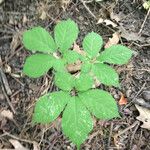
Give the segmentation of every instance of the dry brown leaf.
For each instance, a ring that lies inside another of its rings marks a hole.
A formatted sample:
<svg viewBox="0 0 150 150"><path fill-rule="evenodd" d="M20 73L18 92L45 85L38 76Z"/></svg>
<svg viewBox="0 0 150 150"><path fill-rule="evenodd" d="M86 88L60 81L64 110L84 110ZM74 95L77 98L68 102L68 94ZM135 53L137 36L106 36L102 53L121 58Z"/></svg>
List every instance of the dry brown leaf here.
<svg viewBox="0 0 150 150"><path fill-rule="evenodd" d="M4 0L0 0L0 5L3 1L4 3Z"/></svg>
<svg viewBox="0 0 150 150"><path fill-rule="evenodd" d="M26 15L24 13L22 21L23 23L24 26L26 24L28 20Z"/></svg>
<svg viewBox="0 0 150 150"><path fill-rule="evenodd" d="M9 110L3 110L0 112L0 116L8 119L13 120L13 113Z"/></svg>
<svg viewBox="0 0 150 150"><path fill-rule="evenodd" d="M81 62L79 61L75 64L71 64L67 65L67 68L68 72L73 73L74 73L80 70L81 68Z"/></svg>
<svg viewBox="0 0 150 150"><path fill-rule="evenodd" d="M79 59L76 63L67 65L67 68L68 72L74 73L75 72L79 71L81 68L81 62ZM79 44L78 46L75 42L73 46L73 51L74 51L80 54L81 55L85 55L85 52L84 51L80 49Z"/></svg>
<svg viewBox="0 0 150 150"><path fill-rule="evenodd" d="M106 23L107 26L110 25L114 26L112 27L117 27L117 24L116 24L110 20L108 19L104 19L100 18L97 23L97 24Z"/></svg>
<svg viewBox="0 0 150 150"><path fill-rule="evenodd" d="M20 34L18 33L14 35L11 42L10 47L10 48L12 51L13 53L21 43L20 38Z"/></svg>
<svg viewBox="0 0 150 150"><path fill-rule="evenodd" d="M131 32L130 32L124 28L124 27L120 25L118 28L119 28L121 33L121 37L125 38L127 41L142 41L140 42L145 41L145 38L139 35L137 34L139 33Z"/></svg>
<svg viewBox="0 0 150 150"><path fill-rule="evenodd" d="M47 13L43 10L41 13L40 17L38 17L42 20L45 20L47 16Z"/></svg>
<svg viewBox="0 0 150 150"><path fill-rule="evenodd" d="M127 100L124 96L124 94L122 94L120 99L118 103L120 104L118 105L126 105L127 104Z"/></svg>
<svg viewBox="0 0 150 150"><path fill-rule="evenodd" d="M38 143L34 141L33 144L33 150L40 150L39 144Z"/></svg>
<svg viewBox="0 0 150 150"><path fill-rule="evenodd" d="M79 46L80 45L78 45L75 43L74 42L73 49L73 50L82 55L85 55L85 51L81 50Z"/></svg>
<svg viewBox="0 0 150 150"><path fill-rule="evenodd" d="M7 64L6 63L4 69L6 73L10 73L11 75L12 70L10 66Z"/></svg>
<svg viewBox="0 0 150 150"><path fill-rule="evenodd" d="M144 122L143 123L141 126L143 128L150 130L150 109L145 108L140 106L136 104L135 105L135 106L138 110L140 114L137 118L136 116L137 120Z"/></svg>
<svg viewBox="0 0 150 150"><path fill-rule="evenodd" d="M113 27L117 27L117 24L116 24L110 20L107 19L103 21L107 24L105 25L112 25Z"/></svg>
<svg viewBox="0 0 150 150"><path fill-rule="evenodd" d="M16 140L10 139L9 142L13 145L15 149L13 150L30 150L26 148L20 143L20 142Z"/></svg>
<svg viewBox="0 0 150 150"><path fill-rule="evenodd" d="M119 22L121 19L120 20L120 15L116 14L115 15L113 11L112 13L111 11L110 16L111 19L117 21L115 22Z"/></svg>
<svg viewBox="0 0 150 150"><path fill-rule="evenodd" d="M70 4L71 0L60 0L60 4L64 11L65 11L69 4Z"/></svg>
<svg viewBox="0 0 150 150"><path fill-rule="evenodd" d="M117 32L115 32L112 36L112 38L109 38L109 39L105 46L103 47L107 48L113 45L115 45L119 43L120 34Z"/></svg>
<svg viewBox="0 0 150 150"><path fill-rule="evenodd" d="M45 20L46 19L49 7L48 5L43 2L41 2L41 4L40 2L37 10L38 10L39 17L41 20Z"/></svg>

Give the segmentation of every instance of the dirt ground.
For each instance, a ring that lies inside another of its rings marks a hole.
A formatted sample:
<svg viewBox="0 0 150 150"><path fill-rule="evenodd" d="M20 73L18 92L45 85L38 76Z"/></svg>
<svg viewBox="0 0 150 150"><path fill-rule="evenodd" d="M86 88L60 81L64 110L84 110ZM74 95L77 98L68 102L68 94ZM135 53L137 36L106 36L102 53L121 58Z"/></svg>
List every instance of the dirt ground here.
<svg viewBox="0 0 150 150"><path fill-rule="evenodd" d="M82 150L113 150L117 149L124 150L150 150L150 130L143 128L141 128L142 122L135 118L140 115L135 105L136 104L140 105L144 108L150 109L150 25L150 16L142 6L143 0L103 0L102 2L88 1L86 3L82 0L40 0L36 1L32 0L5 0L0 2L0 85L0 149L31 150L76 150L75 145L70 142L62 133L61 129L60 118L50 125L33 125L31 121L34 105L39 96L40 96L48 91L54 91L56 88L53 83L53 77L50 72L43 77L36 79L32 79L22 74L22 70L25 59L31 53L24 48L21 41L23 31L34 26L41 26L52 32L54 26L58 21L69 18L73 19L79 26L80 32L77 42L80 47L84 36L89 32L94 31L100 34L103 38L105 43L112 37L113 33L117 32L120 36L120 43L127 46L135 51L135 53L131 60L127 65L119 66L114 66L119 74L121 86L121 89L100 85L100 88L104 88L112 94L117 101L121 118L122 119L114 119L107 121L96 120L95 123L94 129L86 141L81 147ZM123 105L118 105L122 93L127 98L127 104ZM112 24L101 23L97 23L100 18L110 20ZM142 24L146 16L147 17L142 28ZM6 112L3 117L1 112Z"/></svg>

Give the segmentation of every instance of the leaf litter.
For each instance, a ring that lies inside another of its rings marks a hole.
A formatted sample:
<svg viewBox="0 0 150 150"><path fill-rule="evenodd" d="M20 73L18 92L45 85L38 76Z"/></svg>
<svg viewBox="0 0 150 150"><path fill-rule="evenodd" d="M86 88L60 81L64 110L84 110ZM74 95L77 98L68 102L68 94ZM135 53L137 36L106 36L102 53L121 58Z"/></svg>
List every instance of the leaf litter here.
<svg viewBox="0 0 150 150"><path fill-rule="evenodd" d="M137 120L138 120L142 122L143 124L140 126L143 128L150 130L150 109L145 108L140 106L136 104L135 105L135 106L138 110L140 115L137 117L136 116Z"/></svg>

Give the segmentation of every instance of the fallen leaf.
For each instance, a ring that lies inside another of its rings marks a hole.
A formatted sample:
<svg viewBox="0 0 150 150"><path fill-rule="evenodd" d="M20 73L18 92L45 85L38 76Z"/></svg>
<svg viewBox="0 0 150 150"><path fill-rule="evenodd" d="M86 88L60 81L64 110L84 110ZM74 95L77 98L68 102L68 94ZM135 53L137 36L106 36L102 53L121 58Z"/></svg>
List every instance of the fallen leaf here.
<svg viewBox="0 0 150 150"><path fill-rule="evenodd" d="M20 143L20 142L16 140L10 139L9 142L13 145L15 149L13 150L30 150L26 148Z"/></svg>
<svg viewBox="0 0 150 150"><path fill-rule="evenodd" d="M143 128L150 130L150 109L145 108L140 106L136 104L135 105L135 106L138 110L140 114L137 118L136 116L137 120L144 122L143 123L141 126Z"/></svg>
<svg viewBox="0 0 150 150"><path fill-rule="evenodd" d="M85 56L85 51L81 50L79 46L80 45L77 45L74 41L73 50L74 51L80 54Z"/></svg>
<svg viewBox="0 0 150 150"><path fill-rule="evenodd" d="M117 24L116 24L110 20L107 19L103 21L107 24L105 25L112 25L113 27L117 27Z"/></svg>
<svg viewBox="0 0 150 150"><path fill-rule="evenodd" d="M45 20L47 16L46 12L43 10L41 13L40 17L38 17L42 20Z"/></svg>
<svg viewBox="0 0 150 150"><path fill-rule="evenodd" d="M4 0L0 0L0 5L3 1L4 3Z"/></svg>
<svg viewBox="0 0 150 150"><path fill-rule="evenodd" d="M117 21L115 22L119 22L121 19L120 20L120 15L116 14L115 15L113 11L112 13L111 11L110 16L111 19Z"/></svg>
<svg viewBox="0 0 150 150"><path fill-rule="evenodd" d="M81 62L79 61L75 64L68 64L67 67L68 72L73 73L74 73L80 70L81 68Z"/></svg>
<svg viewBox="0 0 150 150"><path fill-rule="evenodd" d="M111 39L110 37L108 41L104 47L107 48L113 45L118 44L120 36L121 35L117 32L115 32L112 36L112 37Z"/></svg>
<svg viewBox="0 0 150 150"><path fill-rule="evenodd" d="M38 143L34 141L33 144L33 150L40 150L39 144Z"/></svg>
<svg viewBox="0 0 150 150"><path fill-rule="evenodd" d="M11 75L12 70L10 66L7 64L6 63L4 68L6 73L10 73Z"/></svg>
<svg viewBox="0 0 150 150"><path fill-rule="evenodd" d="M100 24L104 22L104 19L100 18L99 19L97 23L98 24Z"/></svg>
<svg viewBox="0 0 150 150"><path fill-rule="evenodd" d="M112 21L108 19L104 19L100 18L97 23L97 24L106 23L107 26L110 25L114 26L112 27L117 27L118 25L113 22Z"/></svg>
<svg viewBox="0 0 150 150"><path fill-rule="evenodd" d="M139 33L130 32L125 29L121 26L119 28L121 32L121 37L125 38L127 41L142 41L140 42L145 41L145 38L140 36L140 35L137 34Z"/></svg>
<svg viewBox="0 0 150 150"><path fill-rule="evenodd" d="M64 11L65 11L69 4L70 4L71 0L60 0L60 4Z"/></svg>
<svg viewBox="0 0 150 150"><path fill-rule="evenodd" d="M123 94L122 94L120 99L118 103L120 104L118 105L126 105L127 104L127 100L124 96Z"/></svg>
<svg viewBox="0 0 150 150"><path fill-rule="evenodd" d="M11 51L14 52L21 43L20 38L20 34L18 33L14 35L11 42L10 47Z"/></svg>
<svg viewBox="0 0 150 150"><path fill-rule="evenodd" d="M1 116L8 119L13 120L13 113L9 110L3 110L0 112L0 116Z"/></svg>
<svg viewBox="0 0 150 150"><path fill-rule="evenodd" d="M24 13L22 21L23 23L24 26L26 24L28 20L26 15Z"/></svg>
<svg viewBox="0 0 150 150"><path fill-rule="evenodd" d="M49 7L46 3L42 2L40 2L37 10L39 15L39 17L41 20L45 20L47 16Z"/></svg>

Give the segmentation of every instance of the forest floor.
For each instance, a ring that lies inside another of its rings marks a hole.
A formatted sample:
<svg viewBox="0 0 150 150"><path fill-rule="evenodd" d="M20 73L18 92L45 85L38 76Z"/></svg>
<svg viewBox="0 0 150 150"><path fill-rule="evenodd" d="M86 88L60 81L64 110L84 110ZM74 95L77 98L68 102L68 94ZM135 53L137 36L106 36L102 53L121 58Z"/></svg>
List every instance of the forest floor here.
<svg viewBox="0 0 150 150"><path fill-rule="evenodd" d="M74 20L79 26L80 32L77 44L80 46L85 35L89 32L94 31L101 35L105 41L104 46L112 36L117 33L119 39L118 43L125 45L135 51L135 53L128 64L121 66L114 66L120 77L121 89L119 89L112 87L103 87L114 96L118 105L121 118L107 121L96 120L94 129L86 141L81 147L82 150L113 150L117 149L124 150L150 150L150 128L150 16L147 11L142 7L143 1L141 0L104 0L100 2L77 0L40 0L36 1L32 0L5 0L0 2L0 85L0 149L31 150L76 150L75 145L70 142L62 133L60 124L61 118L57 119L54 123L47 125L33 125L31 121L35 102L42 94L48 91L53 91L54 87L51 73L40 78L36 79L32 79L22 74L22 70L25 59L31 53L24 48L22 44L22 34L25 30L35 26L41 26L51 32L58 21L70 18ZM143 122L136 119L140 114L135 105L136 104L141 105L140 112L147 110L147 114L142 114ZM122 94L127 99L127 104L123 105L119 103ZM144 129L141 127L143 123L146 124ZM144 22L144 26L142 27L143 22Z"/></svg>

